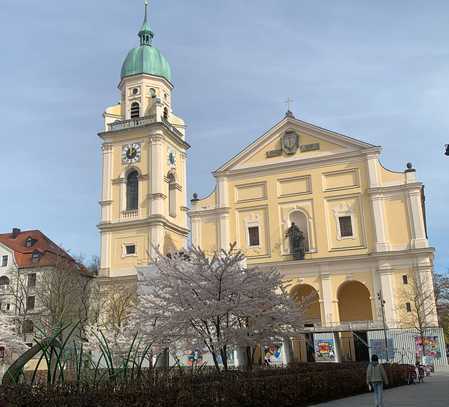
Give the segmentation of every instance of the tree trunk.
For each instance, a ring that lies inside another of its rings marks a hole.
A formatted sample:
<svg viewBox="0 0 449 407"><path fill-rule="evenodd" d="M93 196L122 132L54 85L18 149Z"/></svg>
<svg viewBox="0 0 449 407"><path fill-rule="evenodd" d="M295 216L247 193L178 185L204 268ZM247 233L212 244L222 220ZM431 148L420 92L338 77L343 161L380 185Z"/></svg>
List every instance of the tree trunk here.
<svg viewBox="0 0 449 407"><path fill-rule="evenodd" d="M211 352L214 364L217 371L219 373L221 372L217 357L216 353L215 352Z"/></svg>
<svg viewBox="0 0 449 407"><path fill-rule="evenodd" d="M222 364L223 362L223 367L224 371L228 371L228 364L227 347L225 346L221 349L220 353L221 353Z"/></svg>

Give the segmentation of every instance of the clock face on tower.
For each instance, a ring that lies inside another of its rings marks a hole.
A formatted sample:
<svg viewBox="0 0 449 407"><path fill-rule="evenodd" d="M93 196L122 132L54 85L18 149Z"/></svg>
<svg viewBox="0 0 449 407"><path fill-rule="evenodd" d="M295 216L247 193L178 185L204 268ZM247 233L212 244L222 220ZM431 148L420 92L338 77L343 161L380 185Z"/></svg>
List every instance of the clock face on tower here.
<svg viewBox="0 0 449 407"><path fill-rule="evenodd" d="M139 161L140 161L141 155L141 147L139 143L132 143L134 144L130 144L123 146L122 151L122 162L128 164L135 163Z"/></svg>

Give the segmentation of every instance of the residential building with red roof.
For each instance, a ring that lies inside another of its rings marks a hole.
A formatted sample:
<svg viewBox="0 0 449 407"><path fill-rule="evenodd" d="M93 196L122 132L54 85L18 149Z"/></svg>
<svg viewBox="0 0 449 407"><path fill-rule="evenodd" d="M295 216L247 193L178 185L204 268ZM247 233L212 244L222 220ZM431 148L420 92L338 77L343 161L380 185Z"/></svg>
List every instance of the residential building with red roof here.
<svg viewBox="0 0 449 407"><path fill-rule="evenodd" d="M23 231L14 227L11 232L0 234L0 311L18 315L22 320L22 331L27 341L31 342L34 335L34 326L41 314L36 287L39 282L39 273L61 267L61 263L73 265L75 270L83 271L84 267L79 265L75 259L66 251L55 243L39 230L31 230Z"/></svg>

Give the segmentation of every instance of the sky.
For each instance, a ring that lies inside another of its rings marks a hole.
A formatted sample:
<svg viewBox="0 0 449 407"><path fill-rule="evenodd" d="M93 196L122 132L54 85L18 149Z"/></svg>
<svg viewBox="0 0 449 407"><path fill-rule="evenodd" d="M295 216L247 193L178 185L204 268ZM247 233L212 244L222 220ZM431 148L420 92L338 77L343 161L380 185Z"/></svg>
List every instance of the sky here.
<svg viewBox="0 0 449 407"><path fill-rule="evenodd" d="M173 99L175 113L186 120L188 142L193 146L189 152L189 193L207 194L215 187L211 172L278 122L286 112L285 99L294 99L292 110L297 118L383 147L382 164L391 170L402 171L410 161L417 170L417 176L426 186L430 242L437 250L436 271L449 269L449 246L447 242L449 227L449 157L444 156L444 144L449 142L449 24L449 2L434 0L430 2L407 0L349 1L259 0L152 0L150 6L150 22L155 34L154 42L171 64L175 89ZM0 231L7 232L13 227L41 230L72 253L89 257L99 253L98 233L101 165L100 141L96 134L101 130L103 109L119 100L118 86L121 65L128 51L138 44L137 32L143 19L143 0L19 0L0 0L0 111L2 115L0 172L2 180Z"/></svg>

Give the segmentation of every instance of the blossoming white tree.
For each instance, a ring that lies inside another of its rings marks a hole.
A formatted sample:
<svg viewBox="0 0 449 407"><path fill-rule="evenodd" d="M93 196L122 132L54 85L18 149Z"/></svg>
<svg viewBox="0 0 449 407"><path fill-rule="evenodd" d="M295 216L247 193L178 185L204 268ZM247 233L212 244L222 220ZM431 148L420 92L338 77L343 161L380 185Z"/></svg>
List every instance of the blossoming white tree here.
<svg viewBox="0 0 449 407"><path fill-rule="evenodd" d="M227 251L222 251L209 258L201 249L193 248L186 252L165 256L159 255L155 262L154 273L139 273L139 297L138 316L140 329L144 335L159 339L167 346L177 346L186 349L199 346L207 348L212 356L216 369L220 371L220 361L226 371L228 367L228 353L237 347L246 349L247 362L251 367L257 345L266 344L284 340L300 332L303 327L304 307L308 304L297 304L288 294L279 272L274 269L265 271L252 267L244 267L244 254L235 251L235 244Z"/></svg>
<svg viewBox="0 0 449 407"><path fill-rule="evenodd" d="M14 317L0 310L0 346L3 346L8 355L15 354L19 354L27 350L28 348L19 332L18 333L17 325L15 322Z"/></svg>

